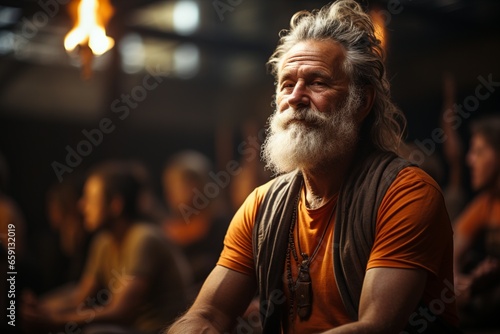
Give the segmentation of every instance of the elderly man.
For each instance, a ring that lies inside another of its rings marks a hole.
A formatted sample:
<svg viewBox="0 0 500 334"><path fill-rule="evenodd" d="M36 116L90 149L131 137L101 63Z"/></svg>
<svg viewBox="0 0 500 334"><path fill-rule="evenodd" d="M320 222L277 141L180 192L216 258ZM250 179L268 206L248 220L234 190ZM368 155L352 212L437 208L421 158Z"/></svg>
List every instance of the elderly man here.
<svg viewBox="0 0 500 334"><path fill-rule="evenodd" d="M264 333L457 333L452 261L452 231L439 187L429 176L393 153L400 144L405 117L390 101L382 54L371 20L355 1L345 0L327 6L316 12L299 12L292 18L290 30L282 37L269 63L276 80L276 111L269 120L270 129L263 150L263 158L278 177L253 191L234 217L225 238L224 249L218 262L189 311L171 327L169 333L223 333L235 328L237 332L247 333L260 316ZM260 297L259 307L244 320L240 317L257 291Z"/></svg>

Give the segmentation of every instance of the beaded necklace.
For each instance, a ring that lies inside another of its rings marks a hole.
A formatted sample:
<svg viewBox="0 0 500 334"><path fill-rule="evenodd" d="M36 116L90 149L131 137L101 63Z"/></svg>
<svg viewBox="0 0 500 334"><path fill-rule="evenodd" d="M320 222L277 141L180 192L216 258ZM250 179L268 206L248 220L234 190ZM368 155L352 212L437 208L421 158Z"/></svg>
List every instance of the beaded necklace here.
<svg viewBox="0 0 500 334"><path fill-rule="evenodd" d="M293 322L295 314L294 312L295 298L297 298L297 313L301 321L305 321L310 317L312 310L312 283L309 271L310 266L320 248L336 209L336 202L331 213L326 226L315 249L310 257L301 249L299 235L298 212L298 205L301 194L301 189L295 201L289 233L288 241L288 245L286 253L286 273L288 286L290 293L290 303L289 316L291 321ZM299 271L297 279L294 283L291 266L291 253L296 261ZM299 251L302 258L302 262L299 262L294 240L294 235L295 225L297 225L297 242Z"/></svg>

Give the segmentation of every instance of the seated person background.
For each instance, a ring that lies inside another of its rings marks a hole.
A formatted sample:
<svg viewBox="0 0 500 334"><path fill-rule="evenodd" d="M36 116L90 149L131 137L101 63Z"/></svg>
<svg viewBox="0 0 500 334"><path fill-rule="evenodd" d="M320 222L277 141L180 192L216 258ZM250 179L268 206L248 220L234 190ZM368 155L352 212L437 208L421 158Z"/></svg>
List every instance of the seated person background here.
<svg viewBox="0 0 500 334"><path fill-rule="evenodd" d="M212 183L220 195L225 191L208 176L213 169L210 160L204 155L197 151L187 150L178 153L171 157L166 164L162 176L162 182L165 202L168 212L162 223L162 228L167 238L179 247L188 260L193 271L194 281L191 291L192 295L196 294L204 281L215 265L222 249L222 243L229 220L226 216L227 207L221 197L204 194L207 184Z"/></svg>
<svg viewBox="0 0 500 334"><path fill-rule="evenodd" d="M185 283L190 280L185 274L185 267L179 255L165 239L159 228L152 224L143 221L140 216L139 200L144 187L134 165L120 162L111 162L102 165L91 172L85 183L81 203L85 227L89 231L99 231L92 241L86 266L78 284L73 290L64 294L49 296L38 301L33 296L25 296L22 311L27 332L32 333L71 328L72 332L84 327L84 333L156 333L186 307Z"/></svg>
<svg viewBox="0 0 500 334"><path fill-rule="evenodd" d="M0 325L0 333L20 333L19 320L19 302L22 293L29 290L42 291L42 286L40 279L40 268L35 265L35 260L28 248L26 222L21 208L15 200L9 193L9 176L8 163L0 151L0 291L2 291L2 296L0 302L1 313L4 319ZM8 272L17 272L14 276L15 280L12 282L12 275ZM16 309L12 311L12 300Z"/></svg>
<svg viewBox="0 0 500 334"><path fill-rule="evenodd" d="M85 229L83 222L83 217L78 207L78 202L81 192L81 183L74 179L67 177L63 182L53 184L46 193L46 206L47 216L51 229L50 240L46 238L40 238L40 248L47 253L44 259L44 266L46 265L52 269L51 277L56 276L55 285L76 282L81 275L86 259L91 236ZM47 241L55 241L53 245L46 245Z"/></svg>
<svg viewBox="0 0 500 334"><path fill-rule="evenodd" d="M499 328L498 319L500 312L500 116L496 115L477 120L472 125L471 145L467 157L467 162L471 171L471 183L473 190L478 191L477 195L458 218L455 227L455 260L456 282L459 309L461 313L461 319L464 326L490 326L494 324Z"/></svg>

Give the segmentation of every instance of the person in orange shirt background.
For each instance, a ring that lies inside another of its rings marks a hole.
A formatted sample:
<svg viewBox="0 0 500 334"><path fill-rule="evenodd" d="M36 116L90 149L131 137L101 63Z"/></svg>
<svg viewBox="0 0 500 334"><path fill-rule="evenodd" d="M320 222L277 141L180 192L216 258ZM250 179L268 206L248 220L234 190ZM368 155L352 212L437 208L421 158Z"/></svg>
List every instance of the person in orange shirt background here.
<svg viewBox="0 0 500 334"><path fill-rule="evenodd" d="M498 315L500 311L500 115L489 115L473 122L471 128L472 135L467 160L471 173L471 185L473 190L477 192L476 196L468 205L458 218L455 224L455 260L458 303L462 321L465 326L498 327Z"/></svg>
<svg viewBox="0 0 500 334"><path fill-rule="evenodd" d="M194 298L208 275L216 263L222 249L222 244L228 220L225 214L225 203L220 200L221 196L213 196L212 191L216 194L222 193L224 189L217 184L208 175L213 170L211 160L203 154L194 150L183 150L170 157L166 163L162 173L162 186L165 202L168 212L162 221L161 227L166 237L180 249L188 261L193 275L193 282L190 288L190 294ZM206 185L211 183L215 186L206 191Z"/></svg>

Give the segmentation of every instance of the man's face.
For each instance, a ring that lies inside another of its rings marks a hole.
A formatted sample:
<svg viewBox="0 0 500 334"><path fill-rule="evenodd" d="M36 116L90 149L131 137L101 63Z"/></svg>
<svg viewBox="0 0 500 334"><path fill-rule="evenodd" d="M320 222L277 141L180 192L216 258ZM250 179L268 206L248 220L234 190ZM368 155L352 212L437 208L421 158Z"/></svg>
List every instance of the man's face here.
<svg viewBox="0 0 500 334"><path fill-rule="evenodd" d="M104 188L104 183L99 177L91 176L85 183L83 191L83 195L80 201L80 205L84 220L84 226L87 231L92 232L103 226L109 218L108 202L105 195Z"/></svg>
<svg viewBox="0 0 500 334"><path fill-rule="evenodd" d="M481 134L472 135L471 142L471 146L467 156L467 162L471 170L471 182L474 190L480 190L493 184L499 176L500 166L500 158L493 148Z"/></svg>
<svg viewBox="0 0 500 334"><path fill-rule="evenodd" d="M276 100L277 110L269 119L270 131L263 149L263 154L269 166L277 173L288 172L297 168L306 168L313 167L325 162L330 162L340 158L354 146L357 140L358 125L356 121L356 116L360 103L360 95L355 91L349 91L350 85L349 79L342 67L345 56L342 47L332 40L318 41L309 40L298 43L285 54L279 68Z"/></svg>
<svg viewBox="0 0 500 334"><path fill-rule="evenodd" d="M279 69L276 100L278 113L286 112L290 108L298 109L303 106L313 108L324 114L330 113L343 102L347 95L348 91L349 80L342 67L345 57L341 46L331 40L317 41L310 40L299 43L290 49L284 57Z"/></svg>
<svg viewBox="0 0 500 334"><path fill-rule="evenodd" d="M181 167L172 167L164 172L163 179L163 188L167 206L173 209L178 209L180 205L193 205L193 197L195 194L193 190L200 187L194 181L190 180L186 177L185 173Z"/></svg>

